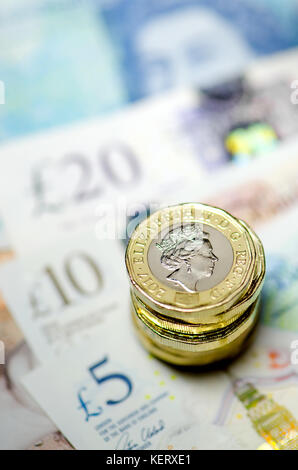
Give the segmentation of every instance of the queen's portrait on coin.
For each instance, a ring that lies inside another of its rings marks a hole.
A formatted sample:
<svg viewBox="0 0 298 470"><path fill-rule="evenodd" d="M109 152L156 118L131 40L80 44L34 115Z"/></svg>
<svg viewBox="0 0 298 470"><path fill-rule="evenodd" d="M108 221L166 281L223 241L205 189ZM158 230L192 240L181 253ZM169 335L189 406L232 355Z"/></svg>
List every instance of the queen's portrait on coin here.
<svg viewBox="0 0 298 470"><path fill-rule="evenodd" d="M190 224L171 229L161 242L155 244L161 251L161 264L167 269L172 271L167 277L168 280L179 285L187 292L193 293L198 291L200 280L211 277L214 271L215 265L218 260L217 256L213 252L213 248L209 239L209 234L203 231L199 224Z"/></svg>

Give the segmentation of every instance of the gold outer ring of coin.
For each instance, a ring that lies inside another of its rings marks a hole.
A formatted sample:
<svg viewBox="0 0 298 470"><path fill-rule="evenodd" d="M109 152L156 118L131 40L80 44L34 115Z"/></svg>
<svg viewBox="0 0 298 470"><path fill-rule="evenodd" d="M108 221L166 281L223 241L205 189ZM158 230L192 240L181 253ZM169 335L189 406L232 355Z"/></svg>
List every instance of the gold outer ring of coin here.
<svg viewBox="0 0 298 470"><path fill-rule="evenodd" d="M197 203L186 203L161 210L149 217L137 227L128 245L126 253L126 264L134 293L144 304L161 315L178 319L188 323L207 324L215 324L221 321L232 321L258 297L263 282L265 270L265 262L262 244L252 230L243 222L237 219L221 209ZM228 238L233 250L233 262L230 272L226 278L213 289L193 294L180 292L161 283L152 272L148 263L148 251L151 243L165 227L173 227L180 222L187 223L200 223L215 228Z"/></svg>
<svg viewBox="0 0 298 470"><path fill-rule="evenodd" d="M172 364L188 366L198 366L207 365L211 363L234 357L247 346L253 334L258 320L259 306L259 298L248 309L244 314L242 320L232 326L231 330L220 331L212 337L190 337L172 334L168 331L158 331L150 325L145 323L137 314L134 306L132 303L132 319L140 341L149 352L163 360Z"/></svg>

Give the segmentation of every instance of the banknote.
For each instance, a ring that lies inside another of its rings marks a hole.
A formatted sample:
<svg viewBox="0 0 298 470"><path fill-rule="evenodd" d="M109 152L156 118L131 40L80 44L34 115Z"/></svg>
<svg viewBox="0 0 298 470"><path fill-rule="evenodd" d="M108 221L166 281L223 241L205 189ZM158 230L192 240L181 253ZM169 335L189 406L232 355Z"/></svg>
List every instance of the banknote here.
<svg viewBox="0 0 298 470"><path fill-rule="evenodd" d="M296 207L298 194L297 180L298 162L298 139L291 139L275 149L269 154L261 155L246 166L244 171L242 166L228 166L223 168L217 173L207 174L203 177L198 177L195 183L192 178L188 183L187 199L183 199L183 192L177 195L182 197L179 202L187 200L198 201L220 207L246 222L258 231L276 217ZM148 215L150 211L149 205L142 211L138 211L126 220L130 230L134 227ZM155 201L156 207L161 207L165 201L156 194Z"/></svg>
<svg viewBox="0 0 298 470"><path fill-rule="evenodd" d="M60 355L81 341L88 342L90 337L99 336L103 324L112 322L113 317L120 317L124 315L128 294L125 281L121 274L121 267L124 275L124 267L122 261L122 251L115 240L100 242L92 232L88 231L59 244L48 245L46 250L39 250L37 246L35 255L19 257L5 263L1 267L1 291L6 304L0 314L0 339L5 343L5 365L1 366L0 387L0 408L4 407L2 424L0 428L0 448L26 448L33 445L35 450L66 447L65 441L56 434L56 428L28 395L21 384L20 379L39 364L48 361L51 356ZM8 432L18 419L22 423L17 434ZM23 333L26 338L27 343L24 342Z"/></svg>
<svg viewBox="0 0 298 470"><path fill-rule="evenodd" d="M6 362L3 368L3 374L0 375L0 411L1 415L0 438L0 449L3 450L9 449L13 450L18 449L25 449L36 443L40 442L43 436L47 436L56 431L56 427L38 406L33 401L20 382L21 377L30 372L38 364L29 348L22 342L9 351L6 355Z"/></svg>
<svg viewBox="0 0 298 470"><path fill-rule="evenodd" d="M51 356L60 355L80 341L88 341L90 336L99 334L104 323L115 324L118 318L124 315L128 301L128 293L124 269L123 254L117 241L111 240L99 241L94 234L87 232L81 234L61 243L56 242L52 245L48 245L46 250L36 250L35 254L24 256L4 264L0 270L0 279L1 291L7 307L22 330L39 363L45 363Z"/></svg>
<svg viewBox="0 0 298 470"><path fill-rule="evenodd" d="M259 234L264 244L267 264L267 272L262 294L261 311L261 324L250 348L225 370L230 383L221 389L222 397L212 409L216 411L211 419L214 424L228 428L242 448L255 449L278 449L283 448L298 449L298 345L297 292L297 266L298 260L296 249L298 222L298 205L275 217L259 228Z"/></svg>
<svg viewBox="0 0 298 470"><path fill-rule="evenodd" d="M229 366L226 371L230 381L227 387L222 388L222 397L214 415L214 423L227 429L236 437L239 444L242 448L263 450L298 449L298 403L297 362L293 361L293 345L297 344L297 334L292 334L268 327L259 327L258 334L249 350Z"/></svg>
<svg viewBox="0 0 298 470"><path fill-rule="evenodd" d="M78 349L63 357L62 361L48 363L25 377L23 381L26 387L76 449L113 449L122 450L145 449L182 449L226 448L238 448L237 443L223 430L207 423L202 415L200 420L195 420L186 407L175 385L176 377L155 359L146 353L127 329L120 334L116 330L111 337L110 330L103 329L101 340Z"/></svg>
<svg viewBox="0 0 298 470"><path fill-rule="evenodd" d="M117 211L117 231L119 237L124 237L125 226L130 214L123 214L123 207L134 203L138 205L157 199L172 202L198 199L204 187L213 188L215 179L218 194L224 178L216 178L216 173L209 175L211 170L221 168L223 164L231 162L240 163L239 178L244 181L247 171L241 175L243 163L262 154L274 161L273 154L282 150L283 146L294 142L297 135L297 107L290 100L290 82L294 74L297 52L253 66L246 74L244 88L238 97L232 85L231 99L222 99L220 94L211 98L192 89L170 93L164 96L144 101L108 119L97 119L57 131L47 132L31 138L22 139L3 146L0 177L1 209L15 248L34 249L36 238L42 243L85 226L106 225L107 214ZM236 199L235 205L239 205L241 200L252 199L260 187L253 188L243 182L240 191L224 191L224 195L219 194L220 201L217 205L224 206L227 198ZM191 196L191 187L198 187L200 192ZM233 202L228 202L227 206L234 212ZM131 215L141 212L130 207ZM281 205L285 199L277 197ZM222 94L228 90L223 86ZM242 126L244 120L249 127ZM257 205L260 212L259 200Z"/></svg>
<svg viewBox="0 0 298 470"><path fill-rule="evenodd" d="M18 382L20 377L31 370L36 363L29 348L25 345L23 334L7 307L1 293L0 302L0 340L4 347L4 360L2 365L0 365L0 405L2 426L0 428L0 449L23 449L30 445L35 441L39 441L40 436L56 429L53 425L40 409L34 405L32 400L25 392L23 386ZM0 260L1 266L13 259L14 253L10 246L10 240L2 222L1 227L1 239Z"/></svg>
<svg viewBox="0 0 298 470"><path fill-rule="evenodd" d="M278 436L279 426L287 426L290 420L292 441L297 442L298 430L297 413L297 365L292 363L292 342L298 342L297 335L293 335L266 327L259 327L258 334L249 350L221 372L211 372L205 373L199 370L195 373L176 371L173 377L170 367L152 359L143 366L143 374L150 372L162 387L171 384L177 396L182 395L184 399L183 412L192 416L192 420L182 420L179 414L179 422L173 425L158 443L153 442L153 448L178 449L210 449L214 448L235 449L278 449L282 444ZM73 403L65 399L66 407L59 409L59 396L73 397L75 391L73 386L69 389L70 382L74 382L71 371L76 369L63 358L63 362L48 364L28 375L23 380L29 391L76 448L85 448L81 436L87 432L89 446L91 437L88 431L81 432L87 427L76 421L76 432L68 424L75 421L77 411L82 405L80 398ZM90 393L91 399L82 414L86 417L99 411L91 405L99 402L93 402L94 394ZM259 425L270 420L266 413L274 410L273 426L268 429ZM109 448L109 442L92 441L93 448ZM252 402L258 398L264 407L260 410L252 410ZM61 374L64 379L59 390L55 384ZM135 367L129 372L134 378L139 368ZM98 392L97 398L101 404L105 397ZM131 426L132 436L139 432ZM87 355L88 346L80 356ZM96 424L96 415L92 418ZM137 354L138 359L143 351ZM77 379L76 384L82 384ZM133 344L132 337L129 345ZM134 445L139 444L133 440ZM155 383L151 378L150 383Z"/></svg>
<svg viewBox="0 0 298 470"><path fill-rule="evenodd" d="M101 0L99 13L106 23L112 41L120 51L120 65L130 99L138 99L143 96L177 86L194 84L205 87L230 78L238 74L256 57L297 45L298 37L294 19L297 15L297 4L293 1L285 3L282 7L268 1L253 2L244 0L238 2L213 0L154 0L149 3L144 0L133 2L129 0Z"/></svg>
<svg viewBox="0 0 298 470"><path fill-rule="evenodd" d="M297 178L298 162L297 158L298 152L298 140L294 139L278 147L269 155L264 155L247 166L244 172L243 167L230 167L222 170L218 174L214 173L212 178L201 180L199 186L193 189L193 200L199 200L222 208L245 221L258 230L275 217L295 207L297 203Z"/></svg>
<svg viewBox="0 0 298 470"><path fill-rule="evenodd" d="M282 5L276 1L263 0L257 1L242 0L237 2L214 0L154 0L149 3L144 0L31 0L26 2L18 0L2 0L0 8L0 83L5 85L4 105L0 105L1 126L0 139L6 139L110 112L132 101L169 88L183 85L209 86L241 72L254 58L298 45L297 22L297 5L294 0L285 0Z"/></svg>
<svg viewBox="0 0 298 470"><path fill-rule="evenodd" d="M142 370L142 376L150 372L162 388L171 384L176 397L183 396L183 406L184 420L178 413L179 422L172 425L164 418L168 432L161 436L159 441L152 442L152 448L173 449L210 449L214 448L235 449L276 449L286 444L297 445L298 427L297 392L297 363L293 363L293 344L298 344L298 335L267 327L259 327L258 333L249 349L228 367L218 371L203 371L189 372L177 370L148 356L142 367L138 362L142 355L146 356L145 352L140 350L132 335L128 334L129 344L138 360L129 371L132 377L137 377L138 371ZM23 380L29 391L76 448L85 448L82 435L88 436L88 445L94 448L119 448L119 441L114 442L107 432L108 441L94 440L81 422L76 421L77 412L87 403L79 395L75 403L75 388L72 384L83 384L77 379L74 383L72 370L79 370L71 366L74 355L64 362L48 364L26 376ZM89 394L87 407L82 412L85 419L97 421L97 416L89 417L97 414L100 410L94 405L102 404L105 396L98 391ZM114 437L137 447L139 443L135 436L139 436L138 428L131 425L129 436L116 433ZM291 439L286 440L287 436L278 434L279 427L284 428L291 425ZM74 397L72 401L64 399L68 406L60 410L58 396L63 396ZM89 353L89 344L79 355L85 366L85 359ZM125 341L126 332L114 348L118 353ZM108 364L103 360L91 365L88 370ZM262 408L253 409L253 400L262 402ZM75 432L68 424L75 421L77 423ZM266 413L274 411L274 419L270 420ZM104 383L104 377L97 375L97 382ZM60 389L54 384L62 376ZM129 354L122 357L122 361L129 359ZM184 416L192 416L191 422ZM267 421L271 426L261 425ZM151 377L150 381L151 387L154 382ZM95 345L91 348L94 355ZM76 366L79 361L75 358ZM84 380L83 385L88 389ZM119 411L117 418L122 415Z"/></svg>
<svg viewBox="0 0 298 470"><path fill-rule="evenodd" d="M129 315L126 306L123 311L118 307L121 301L124 305L128 289L121 296L117 273L124 268L123 257L113 266L118 247L107 243L101 248L103 241L95 231L96 222L101 222L102 214L97 209L98 204L107 211L109 217L120 219L119 235L125 237L126 217L126 202L132 194L140 206L139 196L146 198L145 192L167 193L172 186L177 192L180 184L184 185L188 174L194 174L195 170L184 143L174 138L176 130L172 123L173 112L181 101L185 102L185 92L178 98L164 98L153 104L140 105L141 113L136 109L106 125L101 120L83 125L85 131L79 126L66 134L63 129L50 139L56 148L49 149L49 136L38 136L21 143L18 150L13 148L9 158L2 160L7 171L10 158L15 159L15 165L27 161L30 176L28 181L22 170L11 165L11 182L20 177L23 182L19 188L6 187L5 214L16 214L15 210L24 216L22 225L7 222L11 238L9 243L3 242L3 260L9 252L7 246L11 243L17 254L16 260L7 265L0 291L4 293L9 309L3 304L0 327L0 339L6 343L6 365L1 367L1 402L6 404L5 418L1 423L1 448L26 448L34 445L36 449L59 447L55 427L33 403L20 384L20 378L37 365L39 359L47 359L49 354L74 343L81 337L86 339L91 330L99 331L103 323L118 312ZM21 426L18 434L7 433L18 419L26 424L26 434ZM83 243L76 244L76 235L83 230L89 232ZM9 196L18 197L14 210L8 210ZM34 353L24 342L22 334L13 317L21 328ZM73 185L73 196L67 187L71 180ZM180 168L182 155L185 168ZM123 212L123 218L113 208ZM23 205L25 201L29 204L26 209ZM109 233L105 233L103 238L108 238ZM113 292L109 287L113 282Z"/></svg>
<svg viewBox="0 0 298 470"><path fill-rule="evenodd" d="M191 200L200 200L224 208L253 225L263 223L297 202L297 188L296 179L297 165L298 109L291 97L291 85L296 74L298 56L296 50L253 63L242 77L196 93L192 93L184 107L183 102L175 115L176 139L184 141L187 151L193 153L193 159L198 162L199 172L196 176L196 183L192 179L189 183L194 189L190 196ZM149 205L142 211L138 211L127 218L127 225L134 227L149 214ZM155 205L163 203L156 196Z"/></svg>
<svg viewBox="0 0 298 470"><path fill-rule="evenodd" d="M126 210L130 204L139 204L159 195L166 198L171 194L178 194L181 188L187 189L189 179L193 176L199 177L201 169L184 139L176 133L175 117L182 104L192 99L192 93L182 91L135 105L128 110L105 120L98 119L67 128L12 142L2 147L0 192L3 196L0 207L3 218L16 250L35 250L36 244L40 245L55 240L59 237L87 227L95 229L95 225L103 227L109 217L116 216L117 224L115 230L121 238L126 222ZM109 238L109 233L97 234L103 238Z"/></svg>
<svg viewBox="0 0 298 470"><path fill-rule="evenodd" d="M244 74L236 78L202 90L198 97L194 100L193 107L187 108L180 112L180 124L183 130L181 134L188 138L197 156L197 158L210 172L230 163L242 166L261 155L271 153L282 143L296 137L298 133L298 108L293 99L292 84L296 82L298 54L296 49L289 53L278 54L267 59L259 60L249 67Z"/></svg>
<svg viewBox="0 0 298 470"><path fill-rule="evenodd" d="M25 134L105 113L121 106L127 102L125 87L123 85L116 59L116 52L112 46L100 16L95 14L93 1L80 2L72 0L55 1L51 0L34 0L27 2L15 0L9 1L1 1L0 14L0 41L2 45L0 53L0 79L5 85L5 104L0 106L1 125L0 140L15 136Z"/></svg>

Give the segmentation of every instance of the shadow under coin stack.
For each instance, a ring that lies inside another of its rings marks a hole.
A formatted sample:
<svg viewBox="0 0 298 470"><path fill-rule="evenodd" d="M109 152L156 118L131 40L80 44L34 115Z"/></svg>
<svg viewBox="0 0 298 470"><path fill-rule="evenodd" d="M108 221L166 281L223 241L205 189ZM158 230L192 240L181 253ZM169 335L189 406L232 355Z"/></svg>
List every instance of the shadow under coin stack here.
<svg viewBox="0 0 298 470"><path fill-rule="evenodd" d="M160 358L171 363L181 365L204 365L234 356L240 352L247 342L257 322L259 307L259 299L265 273L265 261L262 243L254 232L243 222L221 209L198 203L187 203L162 209L153 214L137 226L129 242L126 253L126 264L131 284L131 309L133 321L141 341L150 352Z"/></svg>

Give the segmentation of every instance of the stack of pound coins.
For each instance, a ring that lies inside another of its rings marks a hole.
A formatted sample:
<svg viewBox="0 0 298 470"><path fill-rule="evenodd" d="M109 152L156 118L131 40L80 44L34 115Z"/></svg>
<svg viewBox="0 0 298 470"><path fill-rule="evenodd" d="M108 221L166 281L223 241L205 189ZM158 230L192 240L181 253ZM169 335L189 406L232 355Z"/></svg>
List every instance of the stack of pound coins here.
<svg viewBox="0 0 298 470"><path fill-rule="evenodd" d="M198 203L187 203L165 208L155 212L137 226L129 242L126 253L126 263L131 285L131 313L136 330L143 345L154 355L168 362L179 365L204 365L232 357L239 353L248 341L258 320L260 294L265 274L265 259L262 243L250 227L243 222L221 209Z"/></svg>

